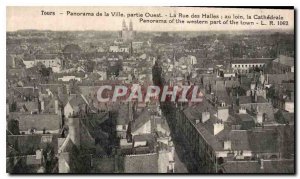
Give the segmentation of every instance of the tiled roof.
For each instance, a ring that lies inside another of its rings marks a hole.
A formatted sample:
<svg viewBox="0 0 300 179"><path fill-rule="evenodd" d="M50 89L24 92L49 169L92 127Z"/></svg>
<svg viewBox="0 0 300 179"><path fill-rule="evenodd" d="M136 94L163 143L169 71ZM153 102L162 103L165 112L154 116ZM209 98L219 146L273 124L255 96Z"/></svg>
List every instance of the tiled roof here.
<svg viewBox="0 0 300 179"><path fill-rule="evenodd" d="M286 73L284 74L267 74L265 75L265 79L268 79L268 82L271 84L280 84L284 81L294 80L294 75L296 74L292 73Z"/></svg>
<svg viewBox="0 0 300 179"><path fill-rule="evenodd" d="M272 62L276 62L284 65L290 66L294 66L295 65L295 61L293 57L289 57L282 55L280 55L279 58L276 59Z"/></svg>
<svg viewBox="0 0 300 179"><path fill-rule="evenodd" d="M245 130L233 130L229 132L229 139L231 142L231 146L232 150L248 150L251 148L249 147L248 132Z"/></svg>
<svg viewBox="0 0 300 179"><path fill-rule="evenodd" d="M247 104L252 103L252 101L251 96L239 96L239 104Z"/></svg>
<svg viewBox="0 0 300 179"><path fill-rule="evenodd" d="M17 120L19 121L19 127L20 131L27 131L32 128L34 128L39 131L42 131L45 127L46 131L48 130L56 130L60 129L60 116L55 114L20 114Z"/></svg>
<svg viewBox="0 0 300 179"><path fill-rule="evenodd" d="M197 124L197 129L199 132L203 137L208 144L209 145L213 148L214 151L222 151L223 149L222 143L218 141L216 137L210 132L202 125L200 124L201 123Z"/></svg>
<svg viewBox="0 0 300 179"><path fill-rule="evenodd" d="M21 102L17 103L18 107L18 108L22 108L26 111L25 112L37 111L38 109L38 102L36 101L30 101L26 102Z"/></svg>
<svg viewBox="0 0 300 179"><path fill-rule="evenodd" d="M129 110L128 105L119 105L118 112L117 121L117 125L127 125L129 122L130 121L129 116Z"/></svg>
<svg viewBox="0 0 300 179"><path fill-rule="evenodd" d="M27 155L26 158L26 164L29 165L38 165L42 164L42 160L40 159L36 159L36 155Z"/></svg>
<svg viewBox="0 0 300 179"><path fill-rule="evenodd" d="M222 167L224 173L294 173L295 171L294 161L292 160L264 160L263 163L263 167L261 167L261 165L259 161L230 161L225 163Z"/></svg>
<svg viewBox="0 0 300 179"><path fill-rule="evenodd" d="M34 61L35 60L35 56L32 54L30 54L26 53L25 55L24 53L23 60L24 61Z"/></svg>
<svg viewBox="0 0 300 179"><path fill-rule="evenodd" d="M268 63L272 61L274 59L270 58L259 58L255 59L236 59L231 61L232 64L238 64L245 63L243 64L256 63Z"/></svg>
<svg viewBox="0 0 300 179"><path fill-rule="evenodd" d="M82 95L74 94L73 96L72 94L69 100L70 105L74 108L81 107L86 107L84 106L89 104L87 102Z"/></svg>
<svg viewBox="0 0 300 179"><path fill-rule="evenodd" d="M37 60L52 60L56 58L57 57L59 56L56 54L37 54L36 57Z"/></svg>
<svg viewBox="0 0 300 179"><path fill-rule="evenodd" d="M150 111L149 113L148 108L147 108L143 110L139 116L132 121L131 126L132 132L133 132L138 129L151 119L150 116L151 118Z"/></svg>
<svg viewBox="0 0 300 179"><path fill-rule="evenodd" d="M58 134L35 134L33 135L8 135L6 138L7 145L9 145L16 150L19 155L30 154L32 155L35 154L35 150L37 149L41 149L41 148L46 146L48 144L44 142L43 142L42 138L45 137L51 137L52 141L50 143L54 148L54 152L57 152L58 148L58 144L57 140L60 135ZM9 154L8 152L7 155Z"/></svg>
<svg viewBox="0 0 300 179"><path fill-rule="evenodd" d="M253 131L249 133L249 135L248 139L251 151L256 152L262 152L264 153L268 152L272 153L273 152L279 152L278 139L279 137L277 132L272 130L259 130L257 131Z"/></svg>
<svg viewBox="0 0 300 179"><path fill-rule="evenodd" d="M38 95L38 89L33 88L35 87L29 86L27 87L17 87L13 88L13 89L17 96L18 95L20 94L28 97L30 96L33 97L37 97Z"/></svg>
<svg viewBox="0 0 300 179"><path fill-rule="evenodd" d="M224 173L260 173L260 166L258 162L259 161L228 161L230 162L226 162L222 167Z"/></svg>
<svg viewBox="0 0 300 179"><path fill-rule="evenodd" d="M158 157L157 153L152 153L148 154L134 155L129 155L125 156L124 161L124 172L127 173L158 173Z"/></svg>

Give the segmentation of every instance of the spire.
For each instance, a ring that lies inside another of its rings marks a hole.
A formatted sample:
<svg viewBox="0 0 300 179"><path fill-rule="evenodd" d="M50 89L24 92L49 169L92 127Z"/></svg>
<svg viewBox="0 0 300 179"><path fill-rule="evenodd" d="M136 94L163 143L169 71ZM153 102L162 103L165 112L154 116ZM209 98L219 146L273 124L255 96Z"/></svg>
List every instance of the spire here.
<svg viewBox="0 0 300 179"><path fill-rule="evenodd" d="M132 57L133 53L133 49L132 40L130 43L130 54Z"/></svg>
<svg viewBox="0 0 300 179"><path fill-rule="evenodd" d="M125 20L123 18L122 26L122 30L127 30L127 28Z"/></svg>
<svg viewBox="0 0 300 179"><path fill-rule="evenodd" d="M133 31L133 25L132 20L130 20L129 29L131 31Z"/></svg>

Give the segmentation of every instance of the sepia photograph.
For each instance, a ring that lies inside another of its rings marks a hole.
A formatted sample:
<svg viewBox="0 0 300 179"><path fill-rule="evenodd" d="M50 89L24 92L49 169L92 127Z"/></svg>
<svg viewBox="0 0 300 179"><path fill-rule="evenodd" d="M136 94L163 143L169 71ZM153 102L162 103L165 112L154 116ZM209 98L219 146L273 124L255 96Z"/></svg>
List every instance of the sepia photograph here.
<svg viewBox="0 0 300 179"><path fill-rule="evenodd" d="M223 7L190 7L144 6L138 7L122 6L6 6L6 173L13 174L148 174L219 174L296 174L295 79L295 10L290 7L267 8Z"/></svg>

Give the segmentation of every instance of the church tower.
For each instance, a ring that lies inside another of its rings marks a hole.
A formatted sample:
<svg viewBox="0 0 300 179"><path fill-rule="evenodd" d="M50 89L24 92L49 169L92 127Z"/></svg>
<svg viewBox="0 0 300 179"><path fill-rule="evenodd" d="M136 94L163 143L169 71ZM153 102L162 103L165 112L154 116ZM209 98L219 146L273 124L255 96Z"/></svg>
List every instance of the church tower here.
<svg viewBox="0 0 300 179"><path fill-rule="evenodd" d="M129 29L129 31L133 31L133 25L132 20L130 20Z"/></svg>
<svg viewBox="0 0 300 179"><path fill-rule="evenodd" d="M125 41L130 41L134 38L135 34L135 32L133 30L133 24L131 20L130 19L129 27L127 27L125 20L123 20L122 25L122 31L120 33L120 37Z"/></svg>
<svg viewBox="0 0 300 179"><path fill-rule="evenodd" d="M122 27L122 31L127 31L127 28L125 20L123 18Z"/></svg>

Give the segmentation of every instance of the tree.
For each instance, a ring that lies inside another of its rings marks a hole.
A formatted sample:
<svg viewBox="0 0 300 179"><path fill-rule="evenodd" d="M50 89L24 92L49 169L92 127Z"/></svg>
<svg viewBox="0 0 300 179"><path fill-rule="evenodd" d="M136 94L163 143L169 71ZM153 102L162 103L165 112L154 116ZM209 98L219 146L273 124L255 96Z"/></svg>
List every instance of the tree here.
<svg viewBox="0 0 300 179"><path fill-rule="evenodd" d="M89 72L93 72L95 66L95 62L93 61L86 61L85 66L85 67L88 73Z"/></svg>
<svg viewBox="0 0 300 179"><path fill-rule="evenodd" d="M45 160L44 166L45 168L45 172L48 173L52 173L53 169L55 166L57 161L55 157L54 151L54 147L52 145L48 144L43 148L43 156Z"/></svg>
<svg viewBox="0 0 300 179"><path fill-rule="evenodd" d="M41 81L45 81L48 82L50 78L50 76L51 76L53 72L52 73L52 68L48 67L48 68L43 64L39 62L37 65L37 71L39 72L41 79Z"/></svg>
<svg viewBox="0 0 300 179"><path fill-rule="evenodd" d="M80 93L80 89L78 85L78 81L74 79L70 80L70 91L72 94L76 94Z"/></svg>
<svg viewBox="0 0 300 179"><path fill-rule="evenodd" d="M85 149L79 148L74 145L71 150L70 155L70 161L72 161L70 168L71 172L74 173L89 173L91 168L89 159L90 161L89 155Z"/></svg>
<svg viewBox="0 0 300 179"><path fill-rule="evenodd" d="M82 54L82 50L79 45L75 44L69 44L65 46L62 51L63 51L64 58L67 59L78 60L80 57L81 52Z"/></svg>
<svg viewBox="0 0 300 179"><path fill-rule="evenodd" d="M267 89L267 93L266 96L267 98L272 100L273 101L276 96L276 94L274 86L271 86L271 87Z"/></svg>
<svg viewBox="0 0 300 179"><path fill-rule="evenodd" d="M8 121L7 127L10 132L14 135L19 135L20 133L19 128L19 124L18 120L12 119Z"/></svg>
<svg viewBox="0 0 300 179"><path fill-rule="evenodd" d="M14 100L11 105L10 112L16 112L17 108L17 104Z"/></svg>
<svg viewBox="0 0 300 179"><path fill-rule="evenodd" d="M276 121L281 124L286 124L288 122L283 115L281 111L282 110L278 110L275 114L274 116Z"/></svg>
<svg viewBox="0 0 300 179"><path fill-rule="evenodd" d="M257 65L254 69L254 72L260 72L261 70Z"/></svg>

